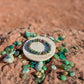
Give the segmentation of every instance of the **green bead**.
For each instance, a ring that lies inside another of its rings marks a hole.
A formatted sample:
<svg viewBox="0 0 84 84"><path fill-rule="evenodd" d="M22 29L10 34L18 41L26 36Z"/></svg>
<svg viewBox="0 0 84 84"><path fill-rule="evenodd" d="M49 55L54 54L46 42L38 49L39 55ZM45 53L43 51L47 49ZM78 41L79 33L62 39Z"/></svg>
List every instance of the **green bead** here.
<svg viewBox="0 0 84 84"><path fill-rule="evenodd" d="M28 65L24 65L23 68L24 69L30 67L30 64L26 64Z"/></svg>
<svg viewBox="0 0 84 84"><path fill-rule="evenodd" d="M68 67L64 64L62 64L61 67L62 69L67 70L68 70Z"/></svg>
<svg viewBox="0 0 84 84"><path fill-rule="evenodd" d="M62 81L66 81L67 79L68 78L64 75L61 75L61 79Z"/></svg>
<svg viewBox="0 0 84 84"><path fill-rule="evenodd" d="M57 38L61 41L63 41L65 39L61 36L60 36Z"/></svg>
<svg viewBox="0 0 84 84"><path fill-rule="evenodd" d="M69 61L68 60L64 60L64 64L68 65L69 63Z"/></svg>
<svg viewBox="0 0 84 84"><path fill-rule="evenodd" d="M66 67L69 69L73 68L69 65Z"/></svg>
<svg viewBox="0 0 84 84"><path fill-rule="evenodd" d="M75 64L71 61L69 61L69 64L72 68L74 65Z"/></svg>
<svg viewBox="0 0 84 84"><path fill-rule="evenodd" d="M30 34L31 37L34 37L34 33L32 31Z"/></svg>
<svg viewBox="0 0 84 84"><path fill-rule="evenodd" d="M36 37L37 35L36 36L35 32L33 36Z"/></svg>
<svg viewBox="0 0 84 84"><path fill-rule="evenodd" d="M25 35L27 38L30 37L30 33L27 31L25 31Z"/></svg>
<svg viewBox="0 0 84 84"><path fill-rule="evenodd" d="M21 41L17 41L17 45L19 46L23 43Z"/></svg>
<svg viewBox="0 0 84 84"><path fill-rule="evenodd" d="M46 68L48 67L44 66L41 68L45 71L48 69Z"/></svg>
<svg viewBox="0 0 84 84"><path fill-rule="evenodd" d="M60 51L63 51L63 47L58 47L59 52Z"/></svg>
<svg viewBox="0 0 84 84"><path fill-rule="evenodd" d="M63 43L62 46L65 47L66 47L66 43Z"/></svg>
<svg viewBox="0 0 84 84"><path fill-rule="evenodd" d="M22 56L20 55L17 57L20 59L22 59Z"/></svg>
<svg viewBox="0 0 84 84"><path fill-rule="evenodd" d="M73 71L69 71L69 75L72 77L76 76L75 75L75 72Z"/></svg>
<svg viewBox="0 0 84 84"><path fill-rule="evenodd" d="M23 71L23 73L28 73L30 70L26 68L24 68Z"/></svg>
<svg viewBox="0 0 84 84"><path fill-rule="evenodd" d="M64 49L63 50L64 53L68 53L68 49L66 48Z"/></svg>
<svg viewBox="0 0 84 84"><path fill-rule="evenodd" d="M55 42L60 42L60 40L55 38L54 41Z"/></svg>
<svg viewBox="0 0 84 84"><path fill-rule="evenodd" d="M21 52L17 51L15 52L15 56L18 56L20 53Z"/></svg>
<svg viewBox="0 0 84 84"><path fill-rule="evenodd" d="M2 53L2 55L6 55L6 51L2 51L1 55Z"/></svg>
<svg viewBox="0 0 84 84"><path fill-rule="evenodd" d="M60 59L63 59L61 60L66 59L64 55L62 53L60 56Z"/></svg>
<svg viewBox="0 0 84 84"><path fill-rule="evenodd" d="M76 46L73 47L77 50L79 48Z"/></svg>
<svg viewBox="0 0 84 84"><path fill-rule="evenodd" d="M14 47L15 46L12 45L8 46L10 49L13 49Z"/></svg>
<svg viewBox="0 0 84 84"><path fill-rule="evenodd" d="M56 54L54 54L54 58L57 59L59 59L59 56Z"/></svg>
<svg viewBox="0 0 84 84"><path fill-rule="evenodd" d="M67 73L69 72L65 71L64 70L63 75L67 76L69 74Z"/></svg>
<svg viewBox="0 0 84 84"><path fill-rule="evenodd" d="M26 60L23 60L22 63L25 64L26 62Z"/></svg>
<svg viewBox="0 0 84 84"><path fill-rule="evenodd" d="M22 78L22 79L26 79L27 75L25 73Z"/></svg>
<svg viewBox="0 0 84 84"><path fill-rule="evenodd" d="M10 50L9 46L8 48L7 46L6 51L9 52Z"/></svg>
<svg viewBox="0 0 84 84"><path fill-rule="evenodd" d="M55 65L53 65L50 67L54 70L56 70L57 69Z"/></svg>

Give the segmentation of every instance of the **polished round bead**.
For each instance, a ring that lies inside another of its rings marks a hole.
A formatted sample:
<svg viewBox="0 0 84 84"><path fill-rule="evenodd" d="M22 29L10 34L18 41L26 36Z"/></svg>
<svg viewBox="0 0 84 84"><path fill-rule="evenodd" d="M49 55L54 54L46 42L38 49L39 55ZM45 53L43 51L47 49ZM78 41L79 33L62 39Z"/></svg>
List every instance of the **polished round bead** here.
<svg viewBox="0 0 84 84"><path fill-rule="evenodd" d="M69 71L69 75L72 77L76 76L75 75L75 72L73 71Z"/></svg>
<svg viewBox="0 0 84 84"><path fill-rule="evenodd" d="M66 81L67 79L68 78L64 75L61 75L61 79L62 81Z"/></svg>
<svg viewBox="0 0 84 84"><path fill-rule="evenodd" d="M21 41L17 41L17 46L19 46L23 43Z"/></svg>
<svg viewBox="0 0 84 84"><path fill-rule="evenodd" d="M64 60L64 64L67 65L69 64L69 61L68 60Z"/></svg>

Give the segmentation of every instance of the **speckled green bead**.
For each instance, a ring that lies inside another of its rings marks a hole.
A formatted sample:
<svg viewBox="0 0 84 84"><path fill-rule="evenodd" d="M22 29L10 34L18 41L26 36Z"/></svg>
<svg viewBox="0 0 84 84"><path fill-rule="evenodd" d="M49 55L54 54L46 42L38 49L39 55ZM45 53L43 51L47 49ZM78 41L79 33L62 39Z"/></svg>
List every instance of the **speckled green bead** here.
<svg viewBox="0 0 84 84"><path fill-rule="evenodd" d="M72 68L74 65L75 64L71 61L69 61L69 64Z"/></svg>
<svg viewBox="0 0 84 84"><path fill-rule="evenodd" d="M6 51L2 51L1 55L6 55Z"/></svg>
<svg viewBox="0 0 84 84"><path fill-rule="evenodd" d="M45 71L48 69L46 68L48 67L44 66L41 68Z"/></svg>
<svg viewBox="0 0 84 84"><path fill-rule="evenodd" d="M17 46L19 46L23 43L21 41L17 41Z"/></svg>
<svg viewBox="0 0 84 84"><path fill-rule="evenodd" d="M67 79L68 78L64 75L61 75L61 79L62 81L66 81Z"/></svg>
<svg viewBox="0 0 84 84"><path fill-rule="evenodd" d="M56 54L54 54L54 58L57 59L59 59L59 56Z"/></svg>
<svg viewBox="0 0 84 84"><path fill-rule="evenodd" d="M76 76L75 75L75 72L73 71L69 71L69 75L72 77Z"/></svg>
<svg viewBox="0 0 84 84"><path fill-rule="evenodd" d="M64 64L67 65L69 64L69 61L68 60L64 60Z"/></svg>

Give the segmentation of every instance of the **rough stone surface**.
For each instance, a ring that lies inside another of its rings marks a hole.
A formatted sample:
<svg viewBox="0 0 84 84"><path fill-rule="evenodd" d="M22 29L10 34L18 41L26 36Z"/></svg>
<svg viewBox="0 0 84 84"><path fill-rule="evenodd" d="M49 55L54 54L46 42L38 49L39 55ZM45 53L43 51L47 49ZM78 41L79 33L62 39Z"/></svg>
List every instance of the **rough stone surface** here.
<svg viewBox="0 0 84 84"><path fill-rule="evenodd" d="M23 37L25 30L28 30L30 33L31 31L40 35L45 35L45 34L49 36L58 37L58 35L64 35L66 36L65 40L59 43L56 43L56 46L59 47L63 42L67 44L66 47L68 48L69 52L66 57L68 59L66 60L72 61L75 65L72 70L75 71L76 75L75 77L71 78L72 77L67 77L67 81L63 82L60 80L59 79L60 72L64 72L62 71L64 70L60 69L60 66L62 63L60 59L57 60L53 58L50 63L47 64L48 69L49 68L46 73L46 77L43 83L41 84L84 84L84 76L83 78L84 70L84 32L75 30L67 29L58 29L56 28L52 30L41 30L43 31L36 29L38 30L34 30L33 27L31 29L27 28L20 28L12 30L11 32L0 36L0 50L4 50L5 47L9 45L12 45L15 41L19 40L23 42L24 43L27 39ZM23 59L19 59L18 57L15 57L14 63L10 64L5 63L4 64L3 59L5 57L0 55L0 84L6 84L4 83L11 84L36 84L34 80L34 79L33 75L30 74L36 70L32 69L31 69L29 73L27 74L27 78L23 80L21 78L22 72L22 68L23 64L22 61L27 58L24 57ZM57 69L55 70L53 70L49 67L53 64L57 66ZM79 49L77 50L72 47L76 45ZM22 48L22 46L18 46L20 47L16 47L18 48ZM27 59L27 63L29 62Z"/></svg>

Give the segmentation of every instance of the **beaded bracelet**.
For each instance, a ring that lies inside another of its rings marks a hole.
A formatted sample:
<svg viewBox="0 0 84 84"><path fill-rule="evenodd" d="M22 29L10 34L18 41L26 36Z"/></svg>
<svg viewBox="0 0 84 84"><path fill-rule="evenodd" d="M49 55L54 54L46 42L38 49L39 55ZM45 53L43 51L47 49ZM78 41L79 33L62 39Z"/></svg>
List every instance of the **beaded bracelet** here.
<svg viewBox="0 0 84 84"><path fill-rule="evenodd" d="M43 55L49 53L51 51L51 47L49 43L48 42L41 39L33 39L35 40L31 40L28 45L28 48L29 52L34 53L32 54ZM30 45L34 42L40 42L46 44L48 46L48 50L40 52L36 51L32 49L31 49Z"/></svg>

